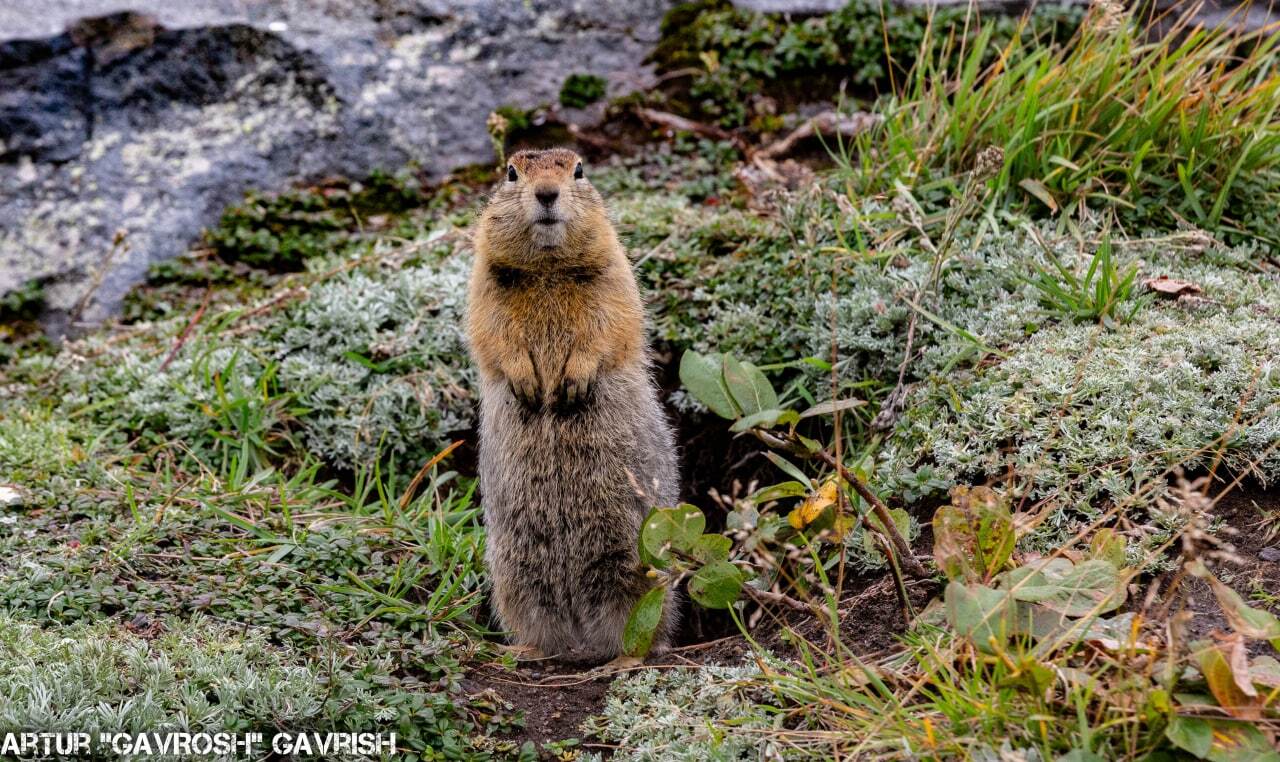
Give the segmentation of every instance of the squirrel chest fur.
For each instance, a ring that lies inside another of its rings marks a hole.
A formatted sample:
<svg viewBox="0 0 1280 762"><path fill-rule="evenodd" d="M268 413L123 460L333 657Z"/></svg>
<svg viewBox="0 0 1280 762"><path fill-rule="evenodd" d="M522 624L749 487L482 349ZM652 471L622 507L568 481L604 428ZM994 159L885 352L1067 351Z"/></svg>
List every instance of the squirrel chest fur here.
<svg viewBox="0 0 1280 762"><path fill-rule="evenodd" d="M479 476L488 535L486 557L497 615L517 645L570 661L603 661L621 654L623 630L634 602L650 588L636 550L642 520L652 506L676 503L678 482L674 442L650 376L642 306L632 270L597 192L584 177L580 158L566 149L521 152L511 157L506 177L481 217L475 237L476 256L468 302L468 343L481 379ZM664 644L675 619L669 612L654 641Z"/></svg>

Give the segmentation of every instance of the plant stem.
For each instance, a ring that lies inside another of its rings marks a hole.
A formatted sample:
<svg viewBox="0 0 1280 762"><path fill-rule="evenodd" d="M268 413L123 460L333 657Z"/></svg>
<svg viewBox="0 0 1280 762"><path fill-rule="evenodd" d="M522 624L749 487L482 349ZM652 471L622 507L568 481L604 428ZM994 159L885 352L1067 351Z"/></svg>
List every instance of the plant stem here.
<svg viewBox="0 0 1280 762"><path fill-rule="evenodd" d="M779 604L791 609L805 612L820 619L823 612L821 608L797 599L782 593L758 589L745 584L742 589L758 603L763 604Z"/></svg>
<svg viewBox="0 0 1280 762"><path fill-rule="evenodd" d="M757 428L752 430L759 439L769 446L811 459L816 459L835 469L841 478L851 485L870 506L883 526L883 530L866 520L865 514L860 514L859 518L865 530L882 537L888 542L902 567L915 578L926 578L931 576L920 560L912 552L909 544L898 530L886 506L861 478L847 468L829 452L824 449L812 451L803 446L794 433L788 433L785 439L770 431Z"/></svg>
<svg viewBox="0 0 1280 762"><path fill-rule="evenodd" d="M842 479L849 483L870 506L883 525L882 535L886 535L893 547L904 569L914 576L922 578L930 576L921 562L913 554L909 544L899 531L886 506L858 475L849 470L825 449L812 454L813 457L836 469ZM864 520L863 525L878 532L880 528L871 526Z"/></svg>

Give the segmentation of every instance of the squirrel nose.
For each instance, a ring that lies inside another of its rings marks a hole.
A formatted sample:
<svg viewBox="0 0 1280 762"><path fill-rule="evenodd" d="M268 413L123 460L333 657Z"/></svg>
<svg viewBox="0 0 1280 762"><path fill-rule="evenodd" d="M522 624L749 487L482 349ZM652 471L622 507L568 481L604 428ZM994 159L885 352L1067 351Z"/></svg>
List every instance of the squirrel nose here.
<svg viewBox="0 0 1280 762"><path fill-rule="evenodd" d="M559 191L555 189L540 189L535 192L536 199L544 206L549 208L554 205L559 195Z"/></svg>

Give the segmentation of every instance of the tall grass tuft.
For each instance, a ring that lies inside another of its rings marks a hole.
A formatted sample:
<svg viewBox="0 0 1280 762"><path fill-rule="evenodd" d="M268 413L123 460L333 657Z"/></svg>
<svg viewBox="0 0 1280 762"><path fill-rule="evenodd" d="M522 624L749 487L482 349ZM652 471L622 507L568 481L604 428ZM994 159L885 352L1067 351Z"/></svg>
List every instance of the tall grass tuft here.
<svg viewBox="0 0 1280 762"><path fill-rule="evenodd" d="M991 145L1004 149L1004 164L991 186L1009 202L1058 212L1100 202L1115 205L1132 223L1169 225L1183 222L1280 247L1280 237L1270 213L1280 202L1280 64L1276 24L1252 32L1203 28L1188 10L1161 33L1122 10L1099 3L1073 38L1061 46L1047 45L1027 32L995 52L989 23L975 35L946 34L938 28L925 35L916 64L906 82L879 105L885 117L881 127L859 139L857 156L847 164L861 192L878 192L898 181L919 187L960 175L973 166L979 152ZM946 61L961 61L956 71L946 69Z"/></svg>

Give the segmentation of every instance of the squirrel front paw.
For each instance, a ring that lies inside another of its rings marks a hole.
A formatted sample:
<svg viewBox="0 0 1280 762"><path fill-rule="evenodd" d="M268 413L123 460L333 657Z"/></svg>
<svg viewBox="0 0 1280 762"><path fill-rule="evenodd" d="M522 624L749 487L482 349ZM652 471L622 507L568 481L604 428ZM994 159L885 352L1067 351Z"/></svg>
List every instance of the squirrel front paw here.
<svg viewBox="0 0 1280 762"><path fill-rule="evenodd" d="M542 405L542 392L537 373L531 359L526 355L511 358L509 363L503 369L503 374L507 381L512 396L523 406L530 409L540 409Z"/></svg>
<svg viewBox="0 0 1280 762"><path fill-rule="evenodd" d="M530 377L524 379L508 378L509 390L518 403L529 409L537 409L541 407L541 396L536 380Z"/></svg>
<svg viewBox="0 0 1280 762"><path fill-rule="evenodd" d="M599 367L599 362L585 353L578 352L573 354L567 359L560 382L556 390L555 407L562 412L571 411L580 407L587 402L593 387Z"/></svg>
<svg viewBox="0 0 1280 762"><path fill-rule="evenodd" d="M563 412L571 411L585 404L589 398L593 385L594 378L586 377L566 377L562 381L557 396L557 409Z"/></svg>

